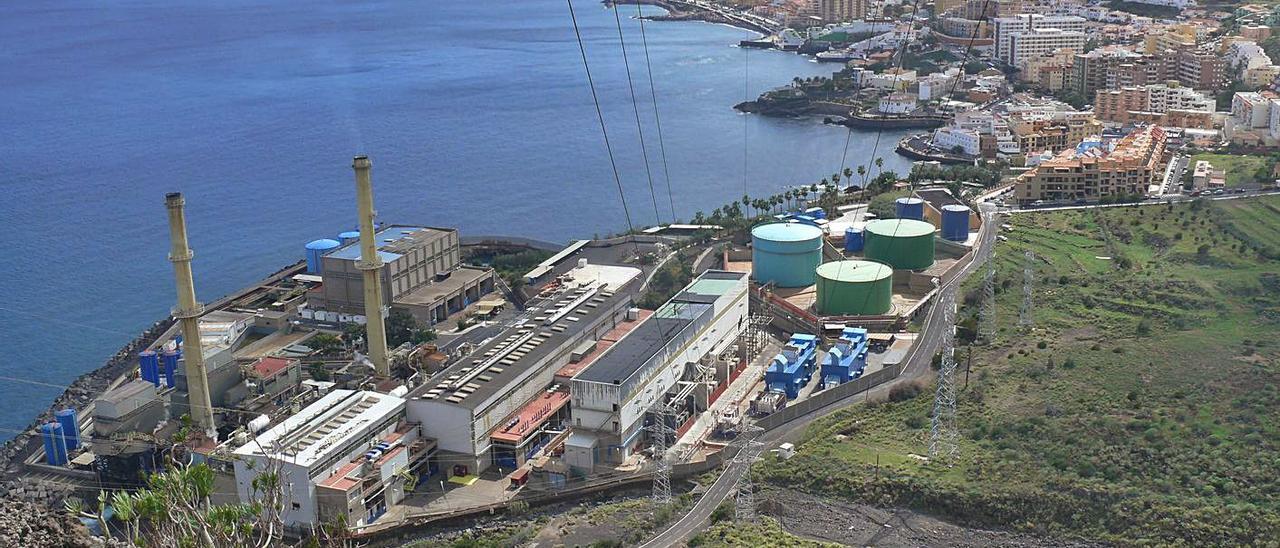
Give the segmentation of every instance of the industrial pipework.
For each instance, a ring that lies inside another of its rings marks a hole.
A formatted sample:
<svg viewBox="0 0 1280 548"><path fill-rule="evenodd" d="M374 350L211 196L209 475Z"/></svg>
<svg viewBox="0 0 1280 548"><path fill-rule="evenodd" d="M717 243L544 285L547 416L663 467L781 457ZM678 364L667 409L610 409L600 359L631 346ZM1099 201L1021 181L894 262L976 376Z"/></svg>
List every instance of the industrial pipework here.
<svg viewBox="0 0 1280 548"><path fill-rule="evenodd" d="M175 192L166 194L165 203L168 211L171 245L169 259L173 264L177 291L178 303L171 315L180 322L184 341L183 349L190 413L193 422L211 438L216 440L216 429L208 386L207 373L201 346L198 319L204 312L204 305L196 301L191 265L193 253L188 244L184 209L185 201L180 193Z"/></svg>
<svg viewBox="0 0 1280 548"><path fill-rule="evenodd" d="M370 175L371 162L367 156L361 155L352 160L356 178L361 255L361 260L357 262L356 268L362 271L368 348L370 359L378 376L385 377L390 376L383 310L381 279L381 270L384 264L377 250L374 222L375 215Z"/></svg>

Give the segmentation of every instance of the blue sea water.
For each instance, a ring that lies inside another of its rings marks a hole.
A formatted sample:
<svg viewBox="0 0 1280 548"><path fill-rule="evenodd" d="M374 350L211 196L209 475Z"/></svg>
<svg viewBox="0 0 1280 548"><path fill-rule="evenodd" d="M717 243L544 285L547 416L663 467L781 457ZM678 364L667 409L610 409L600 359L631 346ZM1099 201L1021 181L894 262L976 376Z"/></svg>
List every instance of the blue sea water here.
<svg viewBox="0 0 1280 548"><path fill-rule="evenodd" d="M557 241L621 231L627 228L564 1L373 1L55 1L11 3L0 20L0 244L0 436L10 437L78 375L97 366L138 331L168 313L174 299L163 198L168 191L185 192L198 294L206 301L235 290L300 257L307 240L335 235L355 223L351 157L362 152L373 157L376 206L383 221L460 227L464 234L517 234ZM784 120L737 114L731 105L800 76L827 75L833 68L790 53L739 49L734 45L754 32L697 22L650 22L645 25L677 214L684 219L744 195L768 195L789 184L811 183L839 169L847 132L809 120ZM612 11L593 0L576 0L578 16L634 222L645 226L670 217L634 5L621 7L660 210L656 216L643 164ZM900 134L885 132L877 148L874 133L853 133L848 150L848 166L869 163L874 146L888 169L904 170L909 163L891 152Z"/></svg>

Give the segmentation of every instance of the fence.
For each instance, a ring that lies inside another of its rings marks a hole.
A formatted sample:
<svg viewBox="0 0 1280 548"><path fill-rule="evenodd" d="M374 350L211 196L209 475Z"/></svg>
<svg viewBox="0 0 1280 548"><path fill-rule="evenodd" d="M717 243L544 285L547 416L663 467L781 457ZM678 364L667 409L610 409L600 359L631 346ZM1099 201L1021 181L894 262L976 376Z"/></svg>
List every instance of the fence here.
<svg viewBox="0 0 1280 548"><path fill-rule="evenodd" d="M798 418L844 399L895 379L900 375L905 364L899 363L871 373L849 382L841 384L813 395L807 399L788 405L784 409L759 419L756 424L767 430L771 430Z"/></svg>

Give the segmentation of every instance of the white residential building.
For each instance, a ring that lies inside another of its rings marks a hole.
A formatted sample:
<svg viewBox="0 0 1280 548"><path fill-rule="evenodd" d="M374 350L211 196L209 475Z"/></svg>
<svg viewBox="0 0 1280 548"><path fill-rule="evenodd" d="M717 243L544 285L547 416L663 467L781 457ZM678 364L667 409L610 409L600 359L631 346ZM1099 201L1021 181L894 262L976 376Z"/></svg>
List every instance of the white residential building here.
<svg viewBox="0 0 1280 548"><path fill-rule="evenodd" d="M916 97L908 93L896 92L883 97L878 100L877 111L882 114L906 114L914 111L917 105Z"/></svg>
<svg viewBox="0 0 1280 548"><path fill-rule="evenodd" d="M1148 98L1148 105L1147 110L1154 112L1189 111L1213 112L1216 108L1216 99L1184 86L1169 86L1161 83L1145 86Z"/></svg>
<svg viewBox="0 0 1280 548"><path fill-rule="evenodd" d="M1237 127L1241 129L1249 129L1270 128L1272 116L1270 112L1271 101L1258 92L1238 92L1233 96L1231 112L1231 116Z"/></svg>
<svg viewBox="0 0 1280 548"><path fill-rule="evenodd" d="M977 156L980 152L980 134L975 130L946 127L935 130L932 142L934 147L947 152L954 152L958 151L969 156Z"/></svg>
<svg viewBox="0 0 1280 548"><path fill-rule="evenodd" d="M1181 9L1194 8L1197 4L1195 0L1128 0L1132 2L1150 5L1170 7Z"/></svg>
<svg viewBox="0 0 1280 548"><path fill-rule="evenodd" d="M1280 140L1280 99L1271 99L1269 111L1270 116L1269 125L1269 134L1272 139L1276 140Z"/></svg>
<svg viewBox="0 0 1280 548"><path fill-rule="evenodd" d="M997 58L1008 61L1012 51L1012 39L1015 34L1034 30L1051 28L1066 31L1077 31L1083 33L1086 29L1086 18L1070 15L1017 14L1013 16L993 18L993 22L996 53Z"/></svg>
<svg viewBox="0 0 1280 548"><path fill-rule="evenodd" d="M1239 74L1248 70L1273 65L1272 61L1263 48L1253 41L1243 40L1238 40L1231 43L1225 54L1225 59Z"/></svg>
<svg viewBox="0 0 1280 548"><path fill-rule="evenodd" d="M1021 61L1052 53L1060 49L1072 49L1081 52L1086 41L1085 32L1052 28L1038 28L1030 31L1012 33L1009 37L1009 48L1007 57L1001 59L1012 65L1017 66Z"/></svg>

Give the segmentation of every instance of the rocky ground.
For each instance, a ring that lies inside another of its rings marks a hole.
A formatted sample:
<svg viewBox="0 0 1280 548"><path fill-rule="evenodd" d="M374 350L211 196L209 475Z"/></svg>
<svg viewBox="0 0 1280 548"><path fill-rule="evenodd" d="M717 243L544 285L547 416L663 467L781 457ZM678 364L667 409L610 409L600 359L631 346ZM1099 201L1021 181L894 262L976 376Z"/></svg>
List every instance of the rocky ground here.
<svg viewBox="0 0 1280 548"><path fill-rule="evenodd" d="M1068 546L1077 547L1101 546L1099 544L1065 539L1051 539L1009 532L961 527L909 510L888 510L862 504L817 497L795 491L767 488L756 495L759 513L777 518L786 531L802 537L854 546L895 546L974 547L998 546L1031 548Z"/></svg>
<svg viewBox="0 0 1280 548"><path fill-rule="evenodd" d="M82 524L64 510L53 510L48 505L9 498L0 499L0 546L21 547L81 547L104 546L103 540L92 536Z"/></svg>

